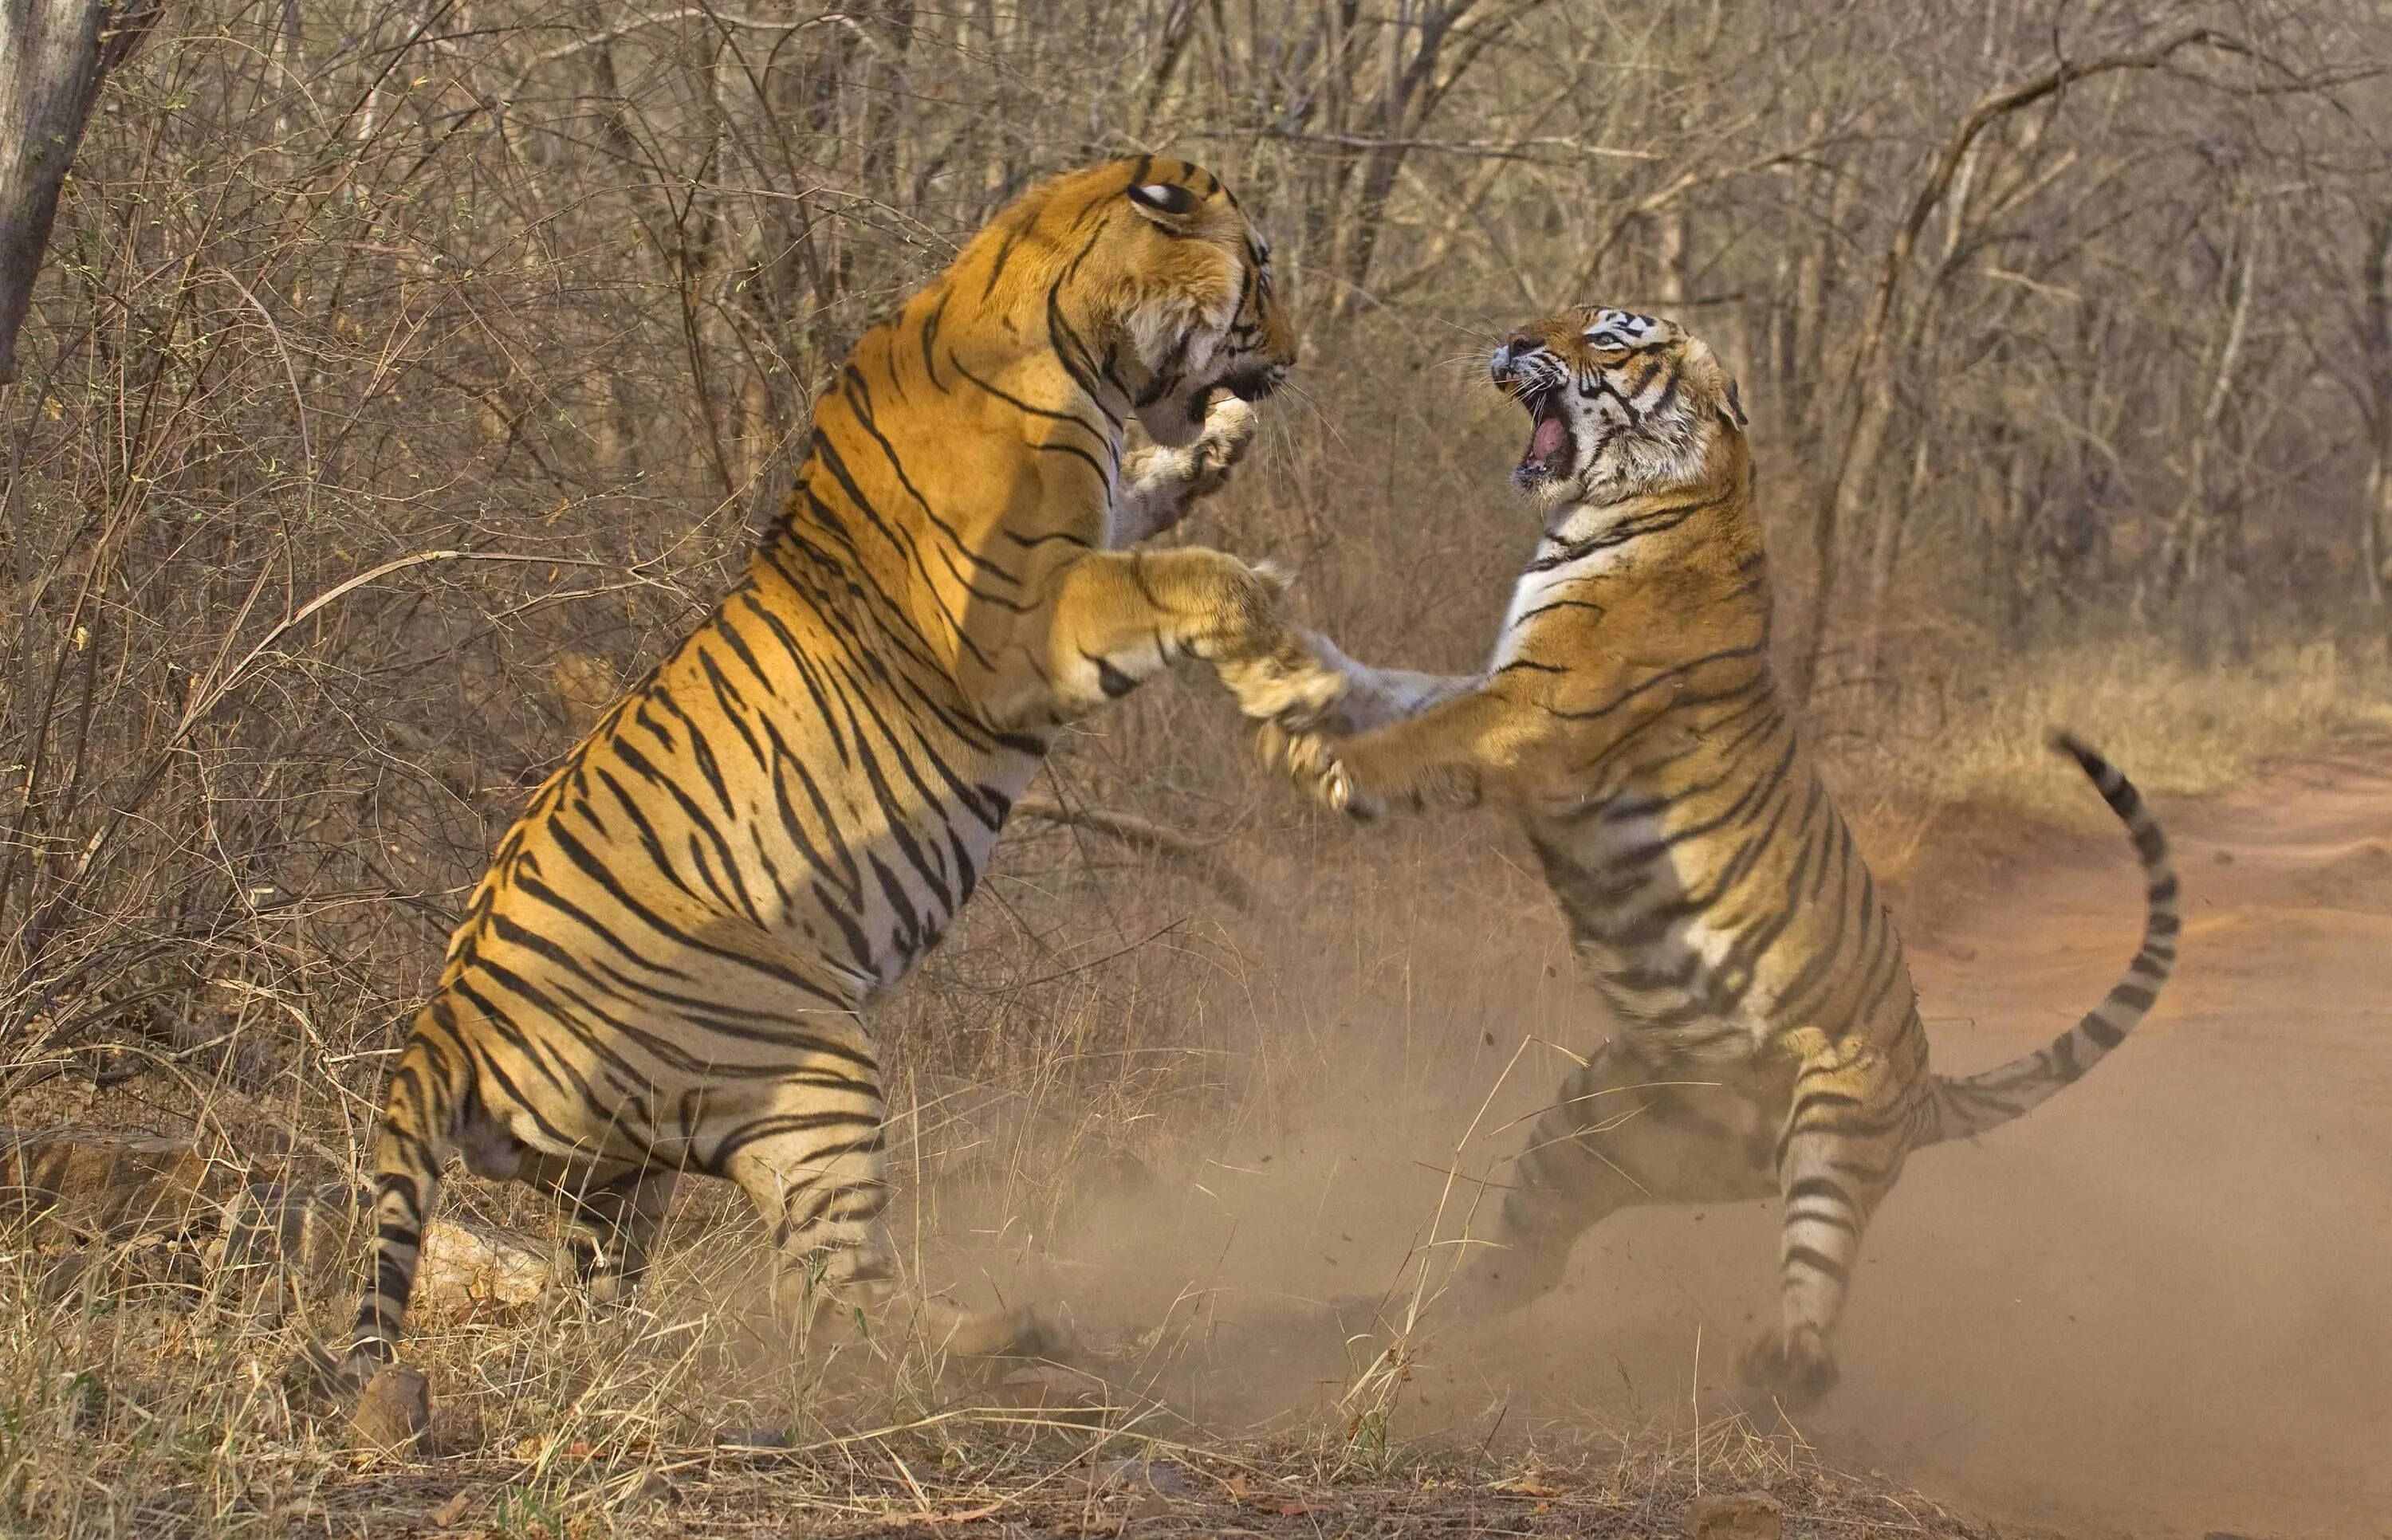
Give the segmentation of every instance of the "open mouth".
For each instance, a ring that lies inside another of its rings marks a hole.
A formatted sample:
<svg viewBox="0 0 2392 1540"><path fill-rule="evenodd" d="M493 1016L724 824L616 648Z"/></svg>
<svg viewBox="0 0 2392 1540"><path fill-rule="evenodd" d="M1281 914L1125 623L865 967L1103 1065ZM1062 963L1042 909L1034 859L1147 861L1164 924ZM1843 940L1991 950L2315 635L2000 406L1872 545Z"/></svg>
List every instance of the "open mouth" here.
<svg viewBox="0 0 2392 1540"><path fill-rule="evenodd" d="M1518 398L1528 410L1532 420L1531 436L1514 474L1516 480L1526 485L1566 475L1573 467L1575 451L1558 389L1549 387L1521 394Z"/></svg>

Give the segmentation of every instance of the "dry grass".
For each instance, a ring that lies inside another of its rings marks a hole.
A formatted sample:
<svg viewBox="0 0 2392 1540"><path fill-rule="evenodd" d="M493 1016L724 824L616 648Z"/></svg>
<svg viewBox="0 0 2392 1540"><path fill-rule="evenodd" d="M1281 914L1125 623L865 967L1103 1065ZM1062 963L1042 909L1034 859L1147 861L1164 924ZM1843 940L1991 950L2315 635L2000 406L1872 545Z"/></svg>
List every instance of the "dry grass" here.
<svg viewBox="0 0 2392 1540"><path fill-rule="evenodd" d="M2148 640L2041 650L1982 666L1946 688L1947 673L1845 731L1825 731L1830 777L1880 876L1901 882L1958 813L1999 827L2020 819L2088 834L2108 828L2108 814L2046 743L2052 728L2068 728L2100 748L2148 796L2204 796L2248 783L2272 764L2392 738L2392 670L2376 646L2321 641L2265 647L2247 659L2204 666Z"/></svg>
<svg viewBox="0 0 2392 1540"><path fill-rule="evenodd" d="M2038 813L2055 806L2049 790L2080 807L2086 799L2049 770L2053 761L2043 742L2046 726L2067 726L2095 741L2151 795L2202 796L2245 783L2268 763L2392 733L2392 674L2380 656L2365 657L2328 641L2273 648L2245 662L2198 667L2149 642L2029 656L2005 667L1985 689L1986 704L1954 727L1944 752L1922 770L1925 788L1939 802L2000 802Z"/></svg>
<svg viewBox="0 0 2392 1540"><path fill-rule="evenodd" d="M1921 1497L1823 1469L1796 1438L1765 1438L1734 1416L1677 1432L1586 1424L1516 1430L1499 1445L1405 1444L1358 1433L1333 1412L1265 1439L1194 1431L1152 1403L1057 1413L976 1398L931 1400L922 1362L904 1356L844 1374L759 1353L748 1325L723 1312L722 1277L702 1276L682 1249L641 1307L608 1315L434 1325L412 1349L444 1391L432 1458L364 1457L292 1403L279 1368L295 1336L248 1313L228 1277L85 1285L46 1298L39 1256L16 1250L0 1266L0 1523L15 1534L254 1535L452 1531L525 1536L672 1534L867 1534L916 1527L971 1534L1444 1532L1621 1535L1672 1533L1696 1492L1764 1489L1788 1506L1796 1534L1966 1534L1969 1528Z"/></svg>

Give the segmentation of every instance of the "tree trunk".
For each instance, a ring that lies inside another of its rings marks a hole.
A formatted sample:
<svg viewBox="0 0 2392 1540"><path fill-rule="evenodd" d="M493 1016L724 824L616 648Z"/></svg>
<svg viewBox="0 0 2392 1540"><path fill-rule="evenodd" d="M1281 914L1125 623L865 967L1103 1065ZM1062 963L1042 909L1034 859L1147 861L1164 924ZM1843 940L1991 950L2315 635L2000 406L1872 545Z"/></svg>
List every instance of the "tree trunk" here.
<svg viewBox="0 0 2392 1540"><path fill-rule="evenodd" d="M1930 467L1929 446L1933 435L1931 424L1921 424L1914 439L1911 470L1901 495L1881 511L1876 523L1866 572L1867 588L1863 605L1864 630L1856 674L1863 679L1875 679L1883 661L1886 620L1892 606L1907 523L1926 494Z"/></svg>
<svg viewBox="0 0 2392 1540"><path fill-rule="evenodd" d="M2147 572L2138 589L2135 610L2138 617L2148 613L2147 593L2170 599L2207 579L2220 547L2222 526L2208 472L2238 372L2248 328L2259 230L2256 207L2247 211L2235 255L2239 260L2228 278L2231 289L2210 389L2204 399L2187 454L2187 470L2179 498L2168 521L2155 571Z"/></svg>
<svg viewBox="0 0 2392 1540"><path fill-rule="evenodd" d="M2366 593L2388 634L2392 634L2392 622L2385 622L2387 543L2392 543L2392 441L2379 435L2370 466L2361 510L2361 541Z"/></svg>
<svg viewBox="0 0 2392 1540"><path fill-rule="evenodd" d="M1688 237L1688 215L1683 205L1668 208L1655 215L1655 300L1673 317L1687 296Z"/></svg>
<svg viewBox="0 0 2392 1540"><path fill-rule="evenodd" d="M2386 610L2387 541L2392 541L2392 207L2378 214L2366 252L2363 272L2364 293L2360 340L2368 383L2372 452L2360 509L2365 591L2388 639L2392 639L2392 613Z"/></svg>
<svg viewBox="0 0 2392 1540"><path fill-rule="evenodd" d="M62 185L105 73L128 57L158 15L158 0L126 0L119 6L103 0L0 0L0 386L14 382L18 374L16 340L31 305L33 285L50 234Z"/></svg>

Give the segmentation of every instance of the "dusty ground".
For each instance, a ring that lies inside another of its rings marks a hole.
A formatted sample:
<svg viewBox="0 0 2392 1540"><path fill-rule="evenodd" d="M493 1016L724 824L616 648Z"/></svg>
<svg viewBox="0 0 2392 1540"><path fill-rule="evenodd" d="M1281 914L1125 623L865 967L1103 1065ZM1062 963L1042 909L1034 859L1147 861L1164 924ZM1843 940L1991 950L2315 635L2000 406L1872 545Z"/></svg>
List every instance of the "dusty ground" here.
<svg viewBox="0 0 2392 1540"><path fill-rule="evenodd" d="M1977 1143L1923 1153L1873 1227L1841 1344L1843 1387L1798 1430L1826 1463L1881 1473L2001 1524L2081 1535L2392 1535L2392 756L2374 754L2286 770L2236 796L2164 807L2189 899L2183 964L2152 1020L2096 1074L2029 1118ZM1533 1109L1556 1061L1532 1053L1504 1071L1516 1033L1475 1060L1323 1089L1336 1119L1301 1137L1229 1140L1193 1181L1127 1205L1066 1294L1145 1276L1141 1309L1176 1305L1187 1333L1160 1385L1200 1418L1226 1427L1319 1412L1351 1384L1355 1366L1281 1334L1282 1304L1393 1281L1421 1238L1453 1234L1469 1188L1449 1188L1439 1168L1494 1173L1520 1135L1501 1126ZM1580 1248L1568 1291L1495 1326L1424 1326L1388 1426L1395 1439L1563 1441L1575 1426L1675 1428L1730 1405L1730 1367L1769 1298L1775 1220L1765 1205L1623 1214ZM1942 1068L1967 1071L2040 1042L2098 998L2133 949L2140 919L2133 866L2115 830L2089 822L2083 835L1971 826L1920 868L1898 902ZM1521 1030L1584 1041L1586 999L1561 977L1520 999Z"/></svg>

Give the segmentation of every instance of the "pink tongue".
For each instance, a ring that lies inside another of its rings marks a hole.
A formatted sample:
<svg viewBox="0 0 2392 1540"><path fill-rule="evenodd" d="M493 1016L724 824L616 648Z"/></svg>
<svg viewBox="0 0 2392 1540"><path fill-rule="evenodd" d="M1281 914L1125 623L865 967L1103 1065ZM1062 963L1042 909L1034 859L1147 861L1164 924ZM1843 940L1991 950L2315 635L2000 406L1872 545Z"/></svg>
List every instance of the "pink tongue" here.
<svg viewBox="0 0 2392 1540"><path fill-rule="evenodd" d="M1566 425L1558 416L1540 416L1536 420L1527 459L1529 462L1540 465L1547 464L1563 446Z"/></svg>

